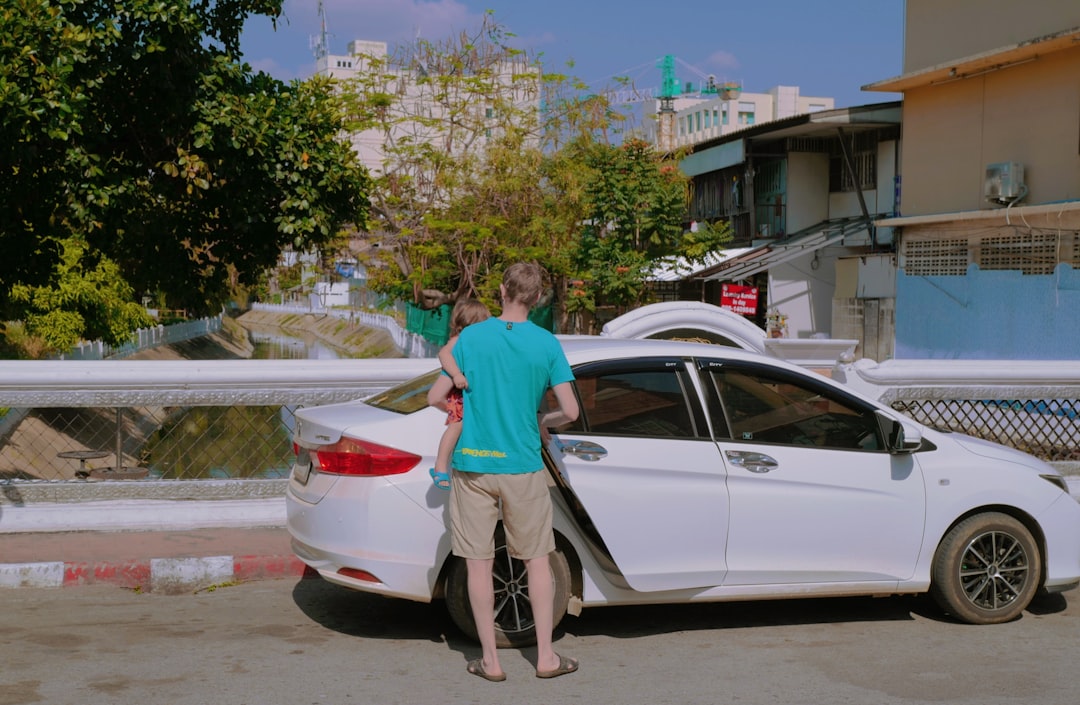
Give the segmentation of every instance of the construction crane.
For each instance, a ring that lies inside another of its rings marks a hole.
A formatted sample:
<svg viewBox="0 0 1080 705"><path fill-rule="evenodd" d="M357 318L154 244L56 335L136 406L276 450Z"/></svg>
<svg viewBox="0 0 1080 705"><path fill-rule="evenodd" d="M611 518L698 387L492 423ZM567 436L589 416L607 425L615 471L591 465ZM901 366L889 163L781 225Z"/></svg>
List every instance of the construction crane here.
<svg viewBox="0 0 1080 705"><path fill-rule="evenodd" d="M616 104L627 104L652 101L658 102L657 125L657 146L662 150L674 149L675 141L676 112L675 101L679 98L708 99L714 97L720 97L726 100L735 99L741 94L741 86L735 82L726 82L718 85L713 74L704 74L688 64L679 60L673 54L667 54L656 63L661 72L661 84L658 90L653 88L639 89L634 88L607 93L608 100ZM694 83L680 81L676 73L676 61L700 76L704 81L696 88Z"/></svg>
<svg viewBox="0 0 1080 705"><path fill-rule="evenodd" d="M660 100L673 100L680 97L698 97L707 98L715 95L727 99L736 99L741 92L741 86L738 82L728 81L717 83L715 75L704 73L669 53L656 61L655 66L661 70L661 83L659 87L633 87L605 92L604 96L613 104L628 104ZM696 85L692 81L683 82L676 76L676 62L695 73L703 82Z"/></svg>

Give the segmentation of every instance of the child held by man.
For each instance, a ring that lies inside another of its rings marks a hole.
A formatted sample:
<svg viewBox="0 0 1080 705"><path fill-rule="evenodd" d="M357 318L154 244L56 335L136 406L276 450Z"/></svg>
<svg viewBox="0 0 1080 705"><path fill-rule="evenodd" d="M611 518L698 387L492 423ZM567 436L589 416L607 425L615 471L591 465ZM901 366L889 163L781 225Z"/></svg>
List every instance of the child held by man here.
<svg viewBox="0 0 1080 705"><path fill-rule="evenodd" d="M463 406L462 391L468 388L468 381L455 361L452 353L462 330L469 325L488 319L490 314L486 306L476 299L466 298L458 301L452 310L450 322L450 338L438 353L440 364L453 381L453 388L442 398L433 398L429 394L429 404L447 412L446 428L440 440L435 465L430 471L433 481L439 488L449 490L450 486L450 467L451 457L461 434Z"/></svg>

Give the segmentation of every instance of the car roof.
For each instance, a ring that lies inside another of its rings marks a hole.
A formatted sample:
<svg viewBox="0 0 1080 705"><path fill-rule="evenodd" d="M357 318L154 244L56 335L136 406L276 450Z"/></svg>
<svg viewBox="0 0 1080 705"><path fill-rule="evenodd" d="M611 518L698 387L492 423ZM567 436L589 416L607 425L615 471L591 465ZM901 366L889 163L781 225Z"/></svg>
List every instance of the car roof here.
<svg viewBox="0 0 1080 705"><path fill-rule="evenodd" d="M813 379L877 406L882 405L867 396L825 375L815 373L802 366L774 357L736 347L703 342L663 339L630 339L588 335L558 335L569 363L573 365L615 359L628 359L654 357L707 358L716 360L749 362L789 371L809 379Z"/></svg>

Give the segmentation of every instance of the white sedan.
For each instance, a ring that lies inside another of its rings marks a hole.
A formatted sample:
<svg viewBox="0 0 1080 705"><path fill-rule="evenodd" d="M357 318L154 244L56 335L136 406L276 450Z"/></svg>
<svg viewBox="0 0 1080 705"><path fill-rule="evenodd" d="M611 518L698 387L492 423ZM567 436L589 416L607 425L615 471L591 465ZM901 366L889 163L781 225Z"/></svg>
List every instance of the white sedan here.
<svg viewBox="0 0 1080 705"><path fill-rule="evenodd" d="M986 624L1017 619L1038 591L1062 592L1080 584L1080 507L1055 469L1030 455L963 435L929 429L824 377L775 359L722 346L677 341L629 340L581 336L560 339L575 373L581 416L576 423L555 430L545 452L554 506L556 621L585 607L627 604L697 602L792 597L931 593L943 610L964 622ZM445 416L425 402L437 370L363 401L299 409L294 440L297 453L287 492L287 523L295 553L328 581L359 590L425 602L443 598L453 620L467 635L475 636L462 562L451 556L446 493L429 476ZM522 563L509 558L500 542L496 561L497 627L501 646L524 645L534 638Z"/></svg>

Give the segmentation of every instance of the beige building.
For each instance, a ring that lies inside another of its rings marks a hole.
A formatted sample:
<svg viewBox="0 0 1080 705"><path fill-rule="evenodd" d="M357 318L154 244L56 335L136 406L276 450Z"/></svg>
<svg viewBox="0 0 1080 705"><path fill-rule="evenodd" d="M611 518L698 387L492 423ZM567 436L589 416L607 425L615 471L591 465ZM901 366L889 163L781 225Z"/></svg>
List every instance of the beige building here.
<svg viewBox="0 0 1080 705"><path fill-rule="evenodd" d="M906 0L903 74L863 88L903 94L900 216L877 221L899 233L896 315L896 357L1022 358L1031 359L1075 358L1080 352L1080 111L1080 1L1044 0L1024 4L1002 0Z"/></svg>
<svg viewBox="0 0 1080 705"><path fill-rule="evenodd" d="M731 92L678 109L675 116L675 146L680 147L703 142L757 124L774 121L797 115L834 109L834 98L802 96L798 86L777 86L764 93L753 93Z"/></svg>
<svg viewBox="0 0 1080 705"><path fill-rule="evenodd" d="M685 274L678 282L657 282L653 287L658 296L724 305L724 285L751 287L756 293L754 321L777 337L809 340L832 338L858 342L858 355L880 359L891 356L894 257L891 231L873 227L872 222L893 213L897 156L899 149L901 103L893 102L812 112L758 124L700 144L680 161L680 168L692 179L691 220L729 224L734 238L728 247L739 250L713 265Z"/></svg>
<svg viewBox="0 0 1080 705"><path fill-rule="evenodd" d="M394 97L386 109L384 124L350 134L349 138L362 163L375 175L401 168L401 157L418 144L435 144L449 154L459 155L487 143L503 123L500 114L510 114L521 120L528 119L539 112L539 75L535 68L522 61L483 57L486 71L483 78L448 86L430 76L448 67L424 67L420 59L390 52L385 41L355 40L348 43L346 55L330 54L322 43L316 50L316 75L338 80L341 85L359 93L371 93ZM447 128L452 122L457 129Z"/></svg>
<svg viewBox="0 0 1080 705"><path fill-rule="evenodd" d="M680 96L671 100L673 112L665 117L661 100L656 101L657 112L649 117L645 125L645 137L662 149L668 150L699 144L756 125L785 119L794 116L834 109L835 100L831 97L803 96L798 86L776 86L763 93L744 93L737 84L723 84L715 93L692 97ZM663 120L669 120L669 125L665 130Z"/></svg>

